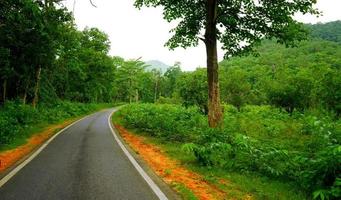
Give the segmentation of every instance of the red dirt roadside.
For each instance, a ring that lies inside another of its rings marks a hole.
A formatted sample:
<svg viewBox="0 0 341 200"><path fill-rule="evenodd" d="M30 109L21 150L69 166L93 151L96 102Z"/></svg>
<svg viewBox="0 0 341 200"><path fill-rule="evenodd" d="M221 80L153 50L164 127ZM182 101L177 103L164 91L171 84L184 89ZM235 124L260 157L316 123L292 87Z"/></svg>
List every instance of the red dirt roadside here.
<svg viewBox="0 0 341 200"><path fill-rule="evenodd" d="M163 153L161 149L153 145L146 143L144 138L140 136L136 136L128 131L123 127L119 125L115 125L116 128L127 143L131 146L133 150L137 152L147 163L156 173L159 176L168 184L179 183L185 185L189 189L201 200L216 200L225 199L227 195L226 193L215 186L205 181L202 176L196 173L190 171L181 166L178 162L168 157Z"/></svg>

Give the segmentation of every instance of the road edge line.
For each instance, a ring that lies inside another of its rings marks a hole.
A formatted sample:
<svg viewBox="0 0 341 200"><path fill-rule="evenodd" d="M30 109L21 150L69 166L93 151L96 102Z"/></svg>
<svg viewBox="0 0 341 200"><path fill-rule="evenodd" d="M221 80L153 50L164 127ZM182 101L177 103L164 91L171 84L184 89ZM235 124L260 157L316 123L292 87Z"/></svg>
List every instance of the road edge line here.
<svg viewBox="0 0 341 200"><path fill-rule="evenodd" d="M61 130L59 131L50 138L33 153L26 159L12 170L0 180L0 188L4 185L14 176L23 168L37 156L39 155L39 153L45 149L49 143L51 143L56 137L69 128L75 124L87 118L93 114L90 114L72 123Z"/></svg>
<svg viewBox="0 0 341 200"><path fill-rule="evenodd" d="M157 185L142 168L134 158L129 152L123 144L119 138L116 134L112 126L111 120L112 118L113 113L117 111L118 110L113 110L109 116L108 121L109 127L114 138L124 153L135 168L153 191L160 200L168 200L168 198L166 196Z"/></svg>

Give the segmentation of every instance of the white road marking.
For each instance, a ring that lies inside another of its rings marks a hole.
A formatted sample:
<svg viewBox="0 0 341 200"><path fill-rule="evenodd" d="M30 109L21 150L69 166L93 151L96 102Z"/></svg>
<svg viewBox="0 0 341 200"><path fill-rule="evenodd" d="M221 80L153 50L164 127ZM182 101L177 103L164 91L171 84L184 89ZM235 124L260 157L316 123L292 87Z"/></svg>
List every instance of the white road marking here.
<svg viewBox="0 0 341 200"><path fill-rule="evenodd" d="M46 148L48 144L54 140L57 136L75 124L88 117L92 115L93 114L86 116L74 122L58 132L54 135L48 140L37 150L29 157L24 161L7 174L7 175L0 180L0 187L1 187L7 182L23 168L37 156L38 156L40 152Z"/></svg>
<svg viewBox="0 0 341 200"><path fill-rule="evenodd" d="M111 119L112 115L116 110L114 110L110 115L108 119L109 126L112 133L116 141L123 151L133 165L143 178L151 188L156 195L160 200L168 200L168 199L164 193L161 190L155 183L147 174L137 162L125 147L120 140L116 134L112 127Z"/></svg>

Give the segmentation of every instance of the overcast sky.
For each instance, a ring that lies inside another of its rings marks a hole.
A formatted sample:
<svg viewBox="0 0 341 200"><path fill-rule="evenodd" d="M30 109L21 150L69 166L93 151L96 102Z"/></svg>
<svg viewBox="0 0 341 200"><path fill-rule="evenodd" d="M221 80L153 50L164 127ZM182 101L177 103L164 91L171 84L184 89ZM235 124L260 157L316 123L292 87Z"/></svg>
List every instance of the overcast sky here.
<svg viewBox="0 0 341 200"><path fill-rule="evenodd" d="M75 17L76 23L79 29L86 27L96 27L105 32L109 35L111 43L111 55L121 56L126 59L135 59L141 57L144 61L153 60L160 60L168 65L172 65L177 61L181 62L183 70L194 70L199 66L204 67L206 62L205 49L203 43L196 47L184 50L180 48L173 51L168 50L163 44L170 38L169 30L176 24L170 24L163 20L162 11L160 8L145 8L138 10L133 6L134 0L93 0L97 8L92 7L88 0L76 0L75 7ZM341 0L318 0L317 7L324 15L318 18L310 16L297 16L297 20L307 23L327 22L330 21L341 20ZM64 3L72 12L74 0L65 0ZM219 51L219 60L222 60L223 52Z"/></svg>

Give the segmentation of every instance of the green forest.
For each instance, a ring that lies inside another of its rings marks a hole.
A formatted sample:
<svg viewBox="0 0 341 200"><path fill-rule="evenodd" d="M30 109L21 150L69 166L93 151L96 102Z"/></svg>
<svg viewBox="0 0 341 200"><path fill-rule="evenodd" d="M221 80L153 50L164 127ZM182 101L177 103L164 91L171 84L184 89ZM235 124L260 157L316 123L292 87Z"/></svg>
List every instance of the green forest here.
<svg viewBox="0 0 341 200"><path fill-rule="evenodd" d="M240 189L251 193L258 199L340 199L341 193L341 20L322 24L305 24L303 28L308 34L307 38L289 47L271 38L261 39L252 54L231 57L219 62L219 81L223 123L216 128L210 128L207 118L209 111L209 100L207 69L199 67L194 71L183 71L179 62L168 68L165 73L155 69L147 70L148 66L142 59L130 59L109 55L111 45L108 34L96 28L89 27L82 30L78 30L71 12L52 1L16 0L0 1L0 150L10 149L22 143L40 127L92 112L99 109L120 104L126 104L114 117L126 127L144 135L154 138L162 145L169 145L176 157L193 169L204 174L213 173L214 176L228 176L231 180L245 182L247 177L252 178L260 186L245 186ZM261 185L262 180L269 185Z"/></svg>
<svg viewBox="0 0 341 200"><path fill-rule="evenodd" d="M255 177L267 177L273 180L280 180L290 185L279 185L269 182L267 186L245 186L245 191L253 191L259 199L336 199L341 196L340 189L341 179L340 175L341 151L340 147L341 133L340 108L341 104L341 56L340 35L341 21L306 26L311 35L308 40L300 43L298 47L289 48L270 40L265 40L258 48L258 54L226 60L220 63L220 77L221 97L224 104L224 119L223 126L217 129L209 128L205 115L207 115L207 81L205 68L199 68L193 72L182 72L178 66L171 67L162 77L160 92L156 104L133 104L125 107L117 114L121 124L152 137L158 138L158 143L168 146L175 157L185 152L189 157L179 157L184 162L207 175L223 176L219 171L224 170L228 178L233 177L243 185L247 180L239 178L239 173L249 174L251 179L260 185L262 181L255 181ZM178 145L182 146L180 151Z"/></svg>

